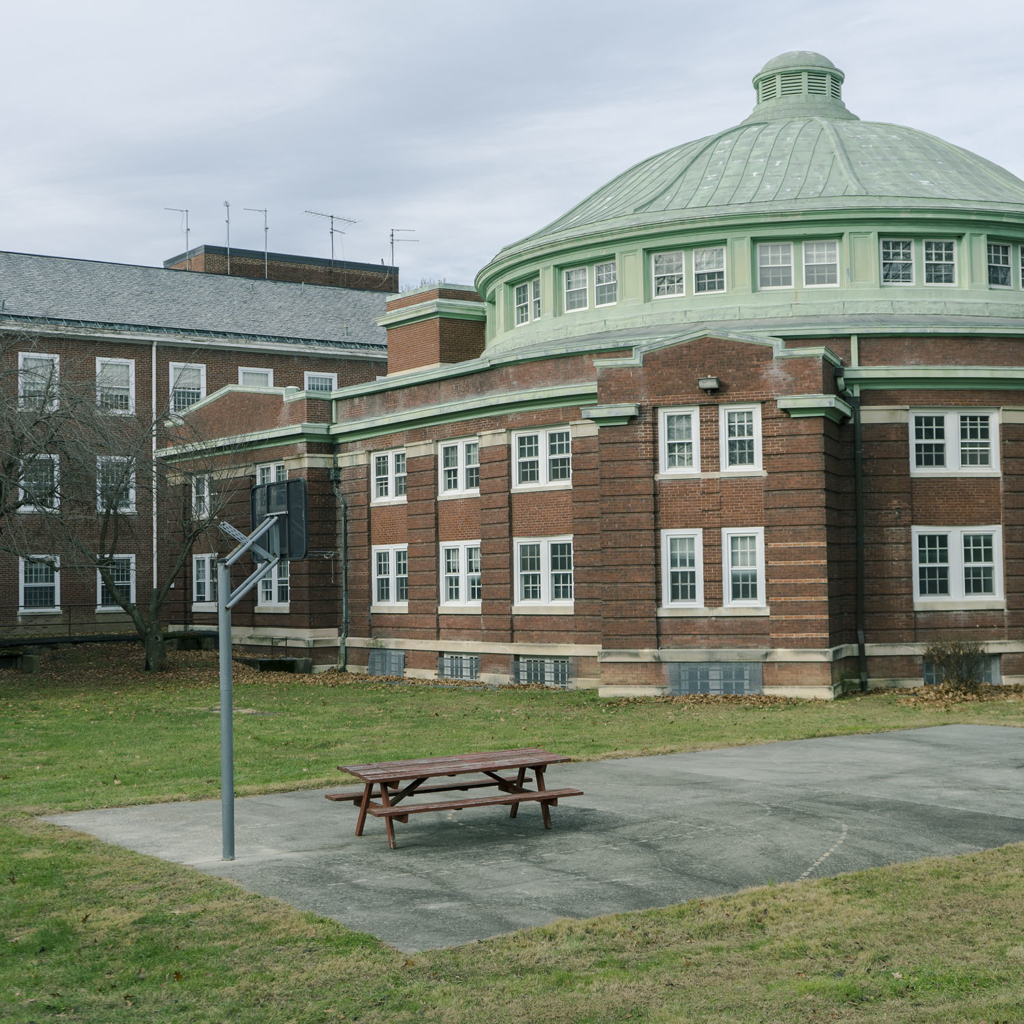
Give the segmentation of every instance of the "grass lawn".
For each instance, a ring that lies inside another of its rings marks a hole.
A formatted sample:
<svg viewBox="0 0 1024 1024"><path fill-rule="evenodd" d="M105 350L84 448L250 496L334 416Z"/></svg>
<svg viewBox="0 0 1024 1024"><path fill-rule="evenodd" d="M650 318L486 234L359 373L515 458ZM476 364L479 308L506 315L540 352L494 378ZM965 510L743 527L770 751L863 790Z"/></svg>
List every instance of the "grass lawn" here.
<svg viewBox="0 0 1024 1024"><path fill-rule="evenodd" d="M137 652L73 648L45 658L42 674L0 676L0 1021L170 1022L469 1021L605 1022L1021 1021L1024 1013L1024 845L754 891L652 911L568 922L467 946L408 957L364 935L188 869L138 855L35 820L40 813L219 795L219 731L216 654L173 654L171 670L154 679L136 671ZM509 689L490 691L393 685L330 674L313 678L255 673L236 665L236 779L239 795L338 783L337 764L537 744L584 760L963 722L1024 727L1024 694L950 706L889 693L825 703L757 700L603 701L587 693Z"/></svg>

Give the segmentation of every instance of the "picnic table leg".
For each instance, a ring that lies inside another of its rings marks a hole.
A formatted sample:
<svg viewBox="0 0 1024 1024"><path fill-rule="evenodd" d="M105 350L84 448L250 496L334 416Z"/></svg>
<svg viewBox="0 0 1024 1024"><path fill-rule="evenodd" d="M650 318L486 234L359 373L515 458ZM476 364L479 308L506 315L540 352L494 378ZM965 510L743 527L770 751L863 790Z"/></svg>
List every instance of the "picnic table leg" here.
<svg viewBox="0 0 1024 1024"><path fill-rule="evenodd" d="M395 840L394 827L392 818L389 816L385 818L386 830L389 848L396 849L397 845ZM382 784L380 788L381 798L382 805L386 808L392 806L391 803L387 784Z"/></svg>
<svg viewBox="0 0 1024 1024"><path fill-rule="evenodd" d="M360 805L359 815L357 821L356 836L362 836L366 818L368 806L370 802L373 787L371 783L364 786L363 796Z"/></svg>
<svg viewBox="0 0 1024 1024"><path fill-rule="evenodd" d="M521 790L524 784L526 769L525 767L519 767L516 783L516 787ZM515 803L511 805L510 812L510 819L516 819L519 804Z"/></svg>
<svg viewBox="0 0 1024 1024"><path fill-rule="evenodd" d="M544 776L545 766L537 766L534 768L538 793L546 791ZM551 828L551 821L549 805L552 801L544 801L540 801L544 826L547 830Z"/></svg>

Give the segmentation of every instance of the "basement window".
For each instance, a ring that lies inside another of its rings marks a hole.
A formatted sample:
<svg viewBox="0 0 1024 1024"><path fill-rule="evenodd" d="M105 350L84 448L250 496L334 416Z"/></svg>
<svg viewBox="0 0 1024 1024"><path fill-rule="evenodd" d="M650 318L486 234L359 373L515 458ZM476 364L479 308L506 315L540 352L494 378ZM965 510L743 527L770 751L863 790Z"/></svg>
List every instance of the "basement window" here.
<svg viewBox="0 0 1024 1024"><path fill-rule="evenodd" d="M477 680L480 675L480 656L462 654L444 653L439 655L438 662L438 677L442 679Z"/></svg>
<svg viewBox="0 0 1024 1024"><path fill-rule="evenodd" d="M760 694L762 690L762 667L760 663L668 663L667 669L669 695L687 695L694 694L725 695Z"/></svg>

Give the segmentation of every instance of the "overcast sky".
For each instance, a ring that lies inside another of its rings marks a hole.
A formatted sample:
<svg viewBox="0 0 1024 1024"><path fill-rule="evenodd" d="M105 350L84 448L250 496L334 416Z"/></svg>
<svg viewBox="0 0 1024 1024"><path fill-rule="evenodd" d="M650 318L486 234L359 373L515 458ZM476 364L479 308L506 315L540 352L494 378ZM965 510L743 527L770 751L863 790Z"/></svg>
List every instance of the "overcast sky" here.
<svg viewBox="0 0 1024 1024"><path fill-rule="evenodd" d="M645 0L633 4L611 0L392 0L388 4L345 0L182 0L158 5L136 0L52 0L6 6L0 84L5 119L0 177L0 249L154 265L185 249L179 216L163 207L189 208L193 244L225 244L224 199L231 201L231 245L263 249L262 217L243 207L269 208L271 250L329 257L328 224L302 212L310 208L358 220L337 241L337 256L374 263L389 259L389 229L414 228L417 241L395 248L404 288L432 278L467 283L500 248L545 225L626 167L661 150L734 125L748 115L755 99L749 79L770 57L795 48L821 51L847 73L843 99L860 118L911 125L975 151L1024 177L1024 4L1017 1L765 0Z"/></svg>

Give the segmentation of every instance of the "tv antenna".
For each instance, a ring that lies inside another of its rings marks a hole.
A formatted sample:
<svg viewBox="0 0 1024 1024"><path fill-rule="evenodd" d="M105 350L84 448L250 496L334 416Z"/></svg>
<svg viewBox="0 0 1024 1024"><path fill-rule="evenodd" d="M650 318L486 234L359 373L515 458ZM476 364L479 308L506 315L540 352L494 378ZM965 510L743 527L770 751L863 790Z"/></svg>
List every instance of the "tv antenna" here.
<svg viewBox="0 0 1024 1024"><path fill-rule="evenodd" d="M405 242L418 242L418 239L406 239L396 238L396 233L411 233L417 229L411 229L391 228L390 233L391 263L392 267L395 265L395 256L394 249L396 242L400 243Z"/></svg>
<svg viewBox="0 0 1024 1024"><path fill-rule="evenodd" d="M310 210L304 210L306 214L324 218L330 220L331 258L331 268L334 269L335 256L334 243L334 239L335 233L344 234L343 229L336 229L334 225L336 220L352 225L359 221L337 215Z"/></svg>
<svg viewBox="0 0 1024 1024"><path fill-rule="evenodd" d="M269 279L268 264L268 234L267 209L255 208L244 208L244 211L262 213L264 221L264 235L265 275L265 279Z"/></svg>
<svg viewBox="0 0 1024 1024"><path fill-rule="evenodd" d="M163 208L171 212L178 212L183 215L184 227L183 229L186 236L186 270L191 270L191 263L189 247L189 236L190 232L189 221L189 210L186 208Z"/></svg>
<svg viewBox="0 0 1024 1024"><path fill-rule="evenodd" d="M230 276L231 270L231 258L230 235L230 202L224 199L223 204L226 211L226 238L227 260L227 275Z"/></svg>

